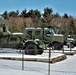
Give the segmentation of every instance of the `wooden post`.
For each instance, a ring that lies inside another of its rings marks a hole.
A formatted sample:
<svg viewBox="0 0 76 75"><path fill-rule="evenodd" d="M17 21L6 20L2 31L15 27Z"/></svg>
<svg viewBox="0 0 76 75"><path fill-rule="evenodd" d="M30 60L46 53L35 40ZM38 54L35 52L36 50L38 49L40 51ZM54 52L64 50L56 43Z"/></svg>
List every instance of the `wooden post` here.
<svg viewBox="0 0 76 75"><path fill-rule="evenodd" d="M62 52L64 55L64 46L63 44Z"/></svg>
<svg viewBox="0 0 76 75"><path fill-rule="evenodd" d="M24 70L24 50L22 50L22 70Z"/></svg>
<svg viewBox="0 0 76 75"><path fill-rule="evenodd" d="M72 44L70 42L70 54L71 52L71 46Z"/></svg>
<svg viewBox="0 0 76 75"><path fill-rule="evenodd" d="M51 48L49 48L49 57L48 68L48 75L50 75L50 62L51 52Z"/></svg>

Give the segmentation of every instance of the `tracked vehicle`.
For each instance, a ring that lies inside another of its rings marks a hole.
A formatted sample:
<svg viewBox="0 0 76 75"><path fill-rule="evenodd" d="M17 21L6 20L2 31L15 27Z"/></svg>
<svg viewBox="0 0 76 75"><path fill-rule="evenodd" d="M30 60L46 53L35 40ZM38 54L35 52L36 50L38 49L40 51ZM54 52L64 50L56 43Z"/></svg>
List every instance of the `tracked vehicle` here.
<svg viewBox="0 0 76 75"><path fill-rule="evenodd" d="M24 34L25 33L11 33L8 28L8 25L4 24L0 24L0 48L10 48L23 49L25 52L25 54L33 55L42 54L44 49L43 50L44 46L44 44L45 43L41 42L41 40L37 39L30 39L30 40L25 37Z"/></svg>

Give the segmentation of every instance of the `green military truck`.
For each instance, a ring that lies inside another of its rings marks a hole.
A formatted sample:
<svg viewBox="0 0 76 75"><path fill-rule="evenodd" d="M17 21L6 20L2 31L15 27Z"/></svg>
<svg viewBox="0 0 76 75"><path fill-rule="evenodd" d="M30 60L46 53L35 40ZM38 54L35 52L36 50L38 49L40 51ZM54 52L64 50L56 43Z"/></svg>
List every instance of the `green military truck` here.
<svg viewBox="0 0 76 75"><path fill-rule="evenodd" d="M25 54L33 55L42 54L43 53L45 48L48 47L52 47L52 49L59 50L63 47L64 44L67 45L67 41L68 41L66 37L64 35L60 34L56 34L52 28L24 28L23 33L16 33L18 32L14 33L11 33L8 28L8 25L4 24L0 24L0 48L10 48L23 49L25 52Z"/></svg>
<svg viewBox="0 0 76 75"><path fill-rule="evenodd" d="M74 48L75 45L76 47L76 35L68 35L68 40L67 38L68 42L68 43L72 44Z"/></svg>
<svg viewBox="0 0 76 75"><path fill-rule="evenodd" d="M25 37L24 38L24 33L11 33L8 28L8 25L4 24L0 24L0 48L10 48L23 49L25 52L25 54L33 55L42 54L44 50L43 47L44 49L44 43L39 40L38 38L38 40L34 39L36 40L30 39L30 40Z"/></svg>
<svg viewBox="0 0 76 75"><path fill-rule="evenodd" d="M48 46L54 48L52 49L60 50L63 46L65 39L64 35L60 34L55 34L54 30L51 28L25 28L23 32L25 38L30 39L28 40L33 39L31 40L40 39L48 48Z"/></svg>

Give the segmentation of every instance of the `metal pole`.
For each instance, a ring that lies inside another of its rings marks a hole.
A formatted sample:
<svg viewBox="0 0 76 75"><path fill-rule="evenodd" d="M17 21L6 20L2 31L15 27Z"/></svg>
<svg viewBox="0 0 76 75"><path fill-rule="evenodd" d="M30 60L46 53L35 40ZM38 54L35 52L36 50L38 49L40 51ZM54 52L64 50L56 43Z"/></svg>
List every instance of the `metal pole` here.
<svg viewBox="0 0 76 75"><path fill-rule="evenodd" d="M22 50L22 70L24 70L24 50Z"/></svg>
<svg viewBox="0 0 76 75"><path fill-rule="evenodd" d="M49 58L48 69L48 75L50 75L50 62L51 52L51 48L49 48Z"/></svg>
<svg viewBox="0 0 76 75"><path fill-rule="evenodd" d="M62 52L64 55L64 46L63 44Z"/></svg>
<svg viewBox="0 0 76 75"><path fill-rule="evenodd" d="M71 52L71 42L70 44L70 54Z"/></svg>

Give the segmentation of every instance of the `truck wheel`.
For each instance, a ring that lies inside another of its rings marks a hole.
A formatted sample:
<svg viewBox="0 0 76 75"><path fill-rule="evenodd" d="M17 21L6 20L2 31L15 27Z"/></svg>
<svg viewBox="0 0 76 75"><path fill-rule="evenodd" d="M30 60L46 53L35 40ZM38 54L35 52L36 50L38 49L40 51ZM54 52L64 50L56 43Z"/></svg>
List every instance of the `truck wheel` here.
<svg viewBox="0 0 76 75"><path fill-rule="evenodd" d="M61 44L59 43L54 43L53 46L53 50L60 50L61 48Z"/></svg>
<svg viewBox="0 0 76 75"><path fill-rule="evenodd" d="M26 45L25 50L25 54L32 55L37 55L38 52L37 47L35 44L29 43L31 44Z"/></svg>
<svg viewBox="0 0 76 75"><path fill-rule="evenodd" d="M42 49L38 49L38 54L42 55L41 54L45 51Z"/></svg>

